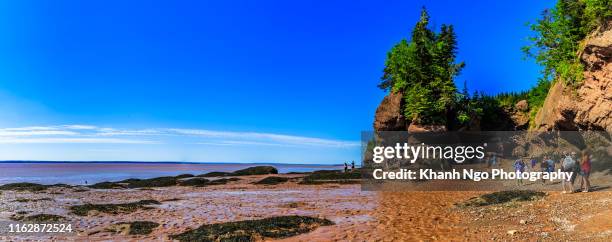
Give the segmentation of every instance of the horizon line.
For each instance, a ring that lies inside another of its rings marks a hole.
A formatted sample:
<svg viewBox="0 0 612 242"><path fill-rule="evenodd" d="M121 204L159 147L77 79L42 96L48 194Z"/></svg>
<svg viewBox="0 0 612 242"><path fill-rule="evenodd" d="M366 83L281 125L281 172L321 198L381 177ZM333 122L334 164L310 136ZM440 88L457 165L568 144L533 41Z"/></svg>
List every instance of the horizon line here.
<svg viewBox="0 0 612 242"><path fill-rule="evenodd" d="M154 163L161 164L159 163L174 164L258 164L281 165L310 165L335 166L339 166L343 165L342 163L332 164L310 163L291 163L269 162L213 162L191 161L131 161L113 160L101 161L103 160L95 161L85 161L81 160L77 161L53 160L0 160L0 163Z"/></svg>

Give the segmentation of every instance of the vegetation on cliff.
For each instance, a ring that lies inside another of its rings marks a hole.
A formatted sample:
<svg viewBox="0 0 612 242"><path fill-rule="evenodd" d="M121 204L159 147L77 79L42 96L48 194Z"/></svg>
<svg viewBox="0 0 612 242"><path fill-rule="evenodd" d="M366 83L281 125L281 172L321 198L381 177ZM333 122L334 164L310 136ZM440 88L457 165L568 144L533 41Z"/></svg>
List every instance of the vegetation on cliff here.
<svg viewBox="0 0 612 242"><path fill-rule="evenodd" d="M531 45L526 46L522 49L527 56L532 58L543 67L543 75L536 86L531 89L528 93L530 105L530 123L533 124L533 120L536 114L542 106L552 83L556 80L563 80L567 86L578 86L583 80L584 65L581 61L579 53L583 47L581 43L588 35L599 28L604 29L608 28L607 24L612 18L612 0L558 0L556 7L542 11L542 18L530 26L536 35L529 38Z"/></svg>
<svg viewBox="0 0 612 242"><path fill-rule="evenodd" d="M531 29L535 32L535 36L529 37L532 44L523 48L527 56L535 58L536 62L543 66L543 80L550 81L560 78L568 84L573 84L582 80L583 66L577 54L580 49L580 43L587 35L601 26L605 27L606 23L612 18L612 0L559 0L554 8L546 10L542 13L542 18L535 23L531 25Z"/></svg>

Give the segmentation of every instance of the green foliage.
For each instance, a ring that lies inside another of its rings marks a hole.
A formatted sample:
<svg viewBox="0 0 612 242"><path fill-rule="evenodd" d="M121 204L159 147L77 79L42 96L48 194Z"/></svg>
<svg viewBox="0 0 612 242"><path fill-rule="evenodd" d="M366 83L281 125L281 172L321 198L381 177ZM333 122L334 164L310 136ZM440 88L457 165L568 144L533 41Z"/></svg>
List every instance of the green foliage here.
<svg viewBox="0 0 612 242"><path fill-rule="evenodd" d="M446 124L448 109L454 104L456 88L453 79L464 68L464 63L455 63L457 45L456 36L452 25L442 25L439 33L433 32L429 27L429 16L424 8L419 20L413 29L410 41L402 40L389 51L379 86L381 89L403 93L406 104L403 108L405 116L413 122L424 124Z"/></svg>
<svg viewBox="0 0 612 242"><path fill-rule="evenodd" d="M580 41L584 39L588 34L596 29L600 26L605 26L607 22L612 19L612 0L559 0L553 9L544 11L540 20L536 23L531 25L531 29L537 34L529 38L532 44L523 48L524 53L528 56L534 58L536 62L544 67L543 72L543 78L547 81L551 81L559 78L572 85L577 84L582 81L583 67L577 54L580 47Z"/></svg>
<svg viewBox="0 0 612 242"><path fill-rule="evenodd" d="M543 105L549 90L551 86L551 82L544 79L540 79L536 85L529 91L528 100L530 107L530 123L533 123L535 116L539 110Z"/></svg>

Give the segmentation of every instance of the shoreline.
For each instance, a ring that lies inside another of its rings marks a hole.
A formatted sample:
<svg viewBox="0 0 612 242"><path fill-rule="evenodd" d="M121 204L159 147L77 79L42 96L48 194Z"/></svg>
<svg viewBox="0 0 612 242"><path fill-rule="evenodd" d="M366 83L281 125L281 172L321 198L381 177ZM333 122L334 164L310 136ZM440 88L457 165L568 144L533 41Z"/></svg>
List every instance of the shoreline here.
<svg viewBox="0 0 612 242"><path fill-rule="evenodd" d="M179 163L68 163L64 162L52 163L45 162L43 163L0 163L0 185L5 184L21 182L28 182L44 184L51 184L62 183L74 185L88 185L104 181L109 181L129 179L134 178L145 179L163 176L174 176L182 174L200 174L213 171L230 172L255 166L261 166L264 164L220 163L191 163L187 164ZM319 164L315 165L299 164L274 164L265 166L275 166L280 173L303 172L309 172L317 170L332 170L341 169L343 166L327 165Z"/></svg>
<svg viewBox="0 0 612 242"><path fill-rule="evenodd" d="M87 163L96 164L197 164L220 165L275 165L298 166L343 166L343 164L325 164L311 163L313 164L303 163L298 164L292 163L261 162L209 162L187 161L121 161L119 160L115 161L111 160L107 161L71 161L37 160L0 160L0 164L6 163L7 164L20 163L29 164L43 164L47 163L52 164L62 163L75 164L89 164Z"/></svg>

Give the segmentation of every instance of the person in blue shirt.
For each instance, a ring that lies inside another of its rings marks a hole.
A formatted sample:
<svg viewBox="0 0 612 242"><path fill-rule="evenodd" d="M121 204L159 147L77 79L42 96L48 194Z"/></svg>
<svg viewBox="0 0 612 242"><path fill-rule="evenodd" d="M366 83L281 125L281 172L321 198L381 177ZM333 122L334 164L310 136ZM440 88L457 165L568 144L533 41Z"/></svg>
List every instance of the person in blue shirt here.
<svg viewBox="0 0 612 242"><path fill-rule="evenodd" d="M547 167L547 171L549 172L553 172L555 169L555 161L549 157L548 156L544 159L546 159Z"/></svg>
<svg viewBox="0 0 612 242"><path fill-rule="evenodd" d="M535 171L535 168L537 164L537 160L533 157L532 156L530 161L531 163L531 167L530 167L532 171Z"/></svg>

